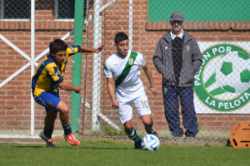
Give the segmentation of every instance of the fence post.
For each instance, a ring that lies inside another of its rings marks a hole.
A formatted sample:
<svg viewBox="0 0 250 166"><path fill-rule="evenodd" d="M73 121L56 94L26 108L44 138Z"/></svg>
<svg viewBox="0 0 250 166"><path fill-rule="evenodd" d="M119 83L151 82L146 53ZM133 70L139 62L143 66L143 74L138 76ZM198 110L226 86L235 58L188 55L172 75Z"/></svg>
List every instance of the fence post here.
<svg viewBox="0 0 250 166"><path fill-rule="evenodd" d="M82 34L84 26L83 21L84 21L84 17L85 3L82 3L86 0L75 0L75 4L74 23L74 44L78 45L82 45ZM73 92L71 95L71 121L72 131L74 132L79 131L80 112L81 98L80 94L77 94ZM82 56L78 53L78 54L73 56L72 75L72 82L74 86L80 86L81 84L81 70L82 60Z"/></svg>
<svg viewBox="0 0 250 166"><path fill-rule="evenodd" d="M101 86L101 58L100 53L96 53L94 54L93 63L93 73L92 98L92 131L99 131L100 129L100 124L98 119L98 115L100 112L100 106ZM101 0L95 0L94 3L94 47L96 47L100 46L101 42L102 34L102 19L100 15Z"/></svg>
<svg viewBox="0 0 250 166"><path fill-rule="evenodd" d="M31 3L31 56L30 60L31 64L31 79L35 73L35 64L34 60L35 56L35 0L32 0ZM30 123L31 127L30 128L30 135L33 136L35 135L35 102L34 102L32 94L31 95L31 119Z"/></svg>

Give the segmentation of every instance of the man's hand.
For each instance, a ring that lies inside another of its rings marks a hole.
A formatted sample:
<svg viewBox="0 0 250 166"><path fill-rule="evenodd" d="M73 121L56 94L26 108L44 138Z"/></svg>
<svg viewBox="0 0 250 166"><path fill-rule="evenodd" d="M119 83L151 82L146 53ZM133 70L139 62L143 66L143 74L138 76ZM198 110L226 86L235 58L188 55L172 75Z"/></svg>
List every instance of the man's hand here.
<svg viewBox="0 0 250 166"><path fill-rule="evenodd" d="M81 91L80 87L75 87L74 90L75 93L80 93L80 89Z"/></svg>
<svg viewBox="0 0 250 166"><path fill-rule="evenodd" d="M151 86L149 88L150 93L154 94L152 95L157 95L158 94L158 90Z"/></svg>
<svg viewBox="0 0 250 166"><path fill-rule="evenodd" d="M169 85L175 85L176 81L175 82L175 77L174 76L172 77L167 77L164 73L163 76L163 80L164 82L168 82Z"/></svg>
<svg viewBox="0 0 250 166"><path fill-rule="evenodd" d="M97 48L96 48L95 52L98 53L102 51L104 47L103 45L101 46Z"/></svg>

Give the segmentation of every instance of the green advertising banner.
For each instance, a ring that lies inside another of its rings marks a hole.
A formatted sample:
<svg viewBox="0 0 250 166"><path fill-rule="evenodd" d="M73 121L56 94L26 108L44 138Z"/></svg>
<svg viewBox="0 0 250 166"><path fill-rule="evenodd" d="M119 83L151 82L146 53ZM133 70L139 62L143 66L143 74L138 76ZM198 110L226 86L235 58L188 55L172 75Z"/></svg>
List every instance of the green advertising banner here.
<svg viewBox="0 0 250 166"><path fill-rule="evenodd" d="M148 22L155 22L168 21L170 14L174 11L178 11L183 13L187 21L210 21L214 22L227 21L250 21L250 11L249 13L250 5L250 0L148 0L147 6L148 8L147 12L148 14Z"/></svg>

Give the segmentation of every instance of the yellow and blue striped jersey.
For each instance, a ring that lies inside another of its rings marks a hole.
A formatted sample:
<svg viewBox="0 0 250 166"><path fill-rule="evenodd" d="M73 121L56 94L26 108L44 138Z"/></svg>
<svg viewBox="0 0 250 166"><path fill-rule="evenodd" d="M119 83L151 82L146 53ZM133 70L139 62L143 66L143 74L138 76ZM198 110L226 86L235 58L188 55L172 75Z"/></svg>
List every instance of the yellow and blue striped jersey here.
<svg viewBox="0 0 250 166"><path fill-rule="evenodd" d="M53 56L49 55L47 56L45 60L41 63L32 79L32 91L34 96L38 96L42 94L41 93L45 91L48 92L55 92L57 93L59 89L58 86L63 80L63 75L65 71L67 62L68 62L69 57L73 55L74 54L79 52L79 48L77 47L71 47L66 49L66 56L65 60L62 64L58 65L53 58Z"/></svg>

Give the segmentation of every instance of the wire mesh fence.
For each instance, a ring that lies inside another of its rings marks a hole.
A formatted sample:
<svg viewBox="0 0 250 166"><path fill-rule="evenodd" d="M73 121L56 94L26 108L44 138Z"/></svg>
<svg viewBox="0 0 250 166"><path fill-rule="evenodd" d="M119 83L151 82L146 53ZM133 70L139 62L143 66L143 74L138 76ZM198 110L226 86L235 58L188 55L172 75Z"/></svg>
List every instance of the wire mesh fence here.
<svg viewBox="0 0 250 166"><path fill-rule="evenodd" d="M148 85L145 75L141 75L153 114L154 125L161 137L175 140L169 129L169 119L173 122L183 134L181 140L186 139L190 117L187 111L191 108L192 96L180 95L180 89L175 92L180 96L176 99L185 98L188 102L187 109L183 111L184 103L166 97L167 102L164 110L164 88L162 89L162 80L166 88L169 83L169 71L174 81L180 84L173 84L174 87L182 87L181 78L189 79L188 85L193 91L193 101L197 119L198 133L192 142L196 143L202 140L214 142L226 141L232 126L242 120L248 120L250 116L248 111L250 94L249 89L249 63L249 38L249 16L247 8L248 1L242 0L235 2L230 0L224 1L176 1L128 0L110 1L106 0L95 1L85 1L86 27L84 31L84 45L90 46L104 44L104 50L94 61L92 56L85 57L82 85L85 105L89 108L81 112L87 116L82 116L81 129L90 132L92 127L91 116L92 103L98 101L95 105L99 107L102 113L122 128L117 111L112 109L110 99L107 93L107 86L102 72L104 60L116 50L113 40L115 34L121 30L129 35L130 44L133 49L142 53L153 74L153 78L158 94L154 95L149 92ZM0 67L0 78L1 82L0 93L0 105L1 133L7 132L24 133L29 134L30 124L30 104L31 97L30 80L31 76L29 63L31 28L31 0L14 1L10 0L0 0L0 59L2 63ZM59 38L72 31L74 15L74 1L48 0L43 1L37 0L35 13L36 31L36 56L42 53L46 55L49 42L55 38ZM197 42L203 59L197 72L193 67L185 69L186 65L193 65L193 46L184 36L173 50L171 43L176 35L168 36L172 28L169 18L174 11L181 13L184 18L183 28L185 33L188 32ZM158 72L153 62L153 58L157 45L161 38L163 42L160 53L165 58L161 63L172 64L171 69L164 68L168 74L165 76ZM44 110L36 104L35 119L35 128L38 132L43 127ZM139 117L135 114L133 122L141 133L146 133ZM165 118L165 111L178 111L180 122L176 124L177 119L171 119L169 113ZM74 62L70 62L68 68L66 79L71 80L71 67ZM3 86L4 81L16 71L22 73L12 78ZM62 92L62 95L70 105L70 94ZM99 20L95 20L95 10L99 10ZM190 55L190 60L183 56L184 52ZM73 43L72 35L66 41ZM22 70L23 65L27 65L26 70ZM100 80L101 84L93 84ZM165 89L167 95L170 89ZM168 107L175 102L174 107ZM93 91L97 97L93 98ZM177 59L178 63L174 64ZM11 45L10 42L16 46Z"/></svg>
<svg viewBox="0 0 250 166"><path fill-rule="evenodd" d="M133 1L133 24L132 29L133 49L143 53L154 74L153 76L159 95L154 95L150 94L147 89L148 84L144 76L142 75L149 98L155 126L164 138L170 138L170 140L178 140L182 141L190 137L196 139L191 139L193 143L202 142L225 142L230 134L230 128L237 123L248 119L249 95L249 68L249 43L246 37L250 30L242 24L249 24L249 20L246 16L241 16L240 10L248 10L242 5L234 5L233 1L220 2L208 1L204 4L199 1L149 1ZM110 47L113 43L110 36L114 36L115 32L124 31L129 34L130 29L127 29L129 22L128 16L129 14L129 1L119 1L106 11L104 17L106 22L104 30L104 41L108 51L106 56L111 55L112 51L115 52L115 48ZM167 34L173 29L169 19L171 14L176 11L184 16L183 30L192 35L197 42L202 55L202 59L199 70L195 67L195 51L192 51L194 46L190 46L186 34L179 43L180 50L171 44L172 36ZM103 109L110 118L117 119L116 112L110 108L110 102L105 99L109 96L104 93ZM153 63L153 56L160 53L162 70L158 73ZM134 124L139 128L142 133L145 133L138 116L135 116ZM197 118L197 126L192 121L192 97ZM187 87L193 88L193 98L187 90L181 91ZM189 130L195 130L196 126L199 132L195 135L190 135ZM161 45L159 53L154 53L157 48L157 43ZM166 105L164 110L164 105L163 94L168 94L165 99ZM239 14L233 15L228 11L234 11ZM188 80L183 86L183 77ZM175 90L171 95L171 85ZM187 56L190 52L191 56L189 60ZM179 131L179 135L174 133L174 131ZM180 56L176 58L179 50ZM186 68L189 64L191 68ZM169 128L169 123L173 125ZM241 1L242 4L247 1ZM165 69L166 73L162 74ZM170 89L166 88L170 85Z"/></svg>
<svg viewBox="0 0 250 166"><path fill-rule="evenodd" d="M15 1L11 0L9 1L5 0L1 0L0 3L0 18L3 19L29 19L30 17L30 1L26 0L17 1L19 2L16 5Z"/></svg>

